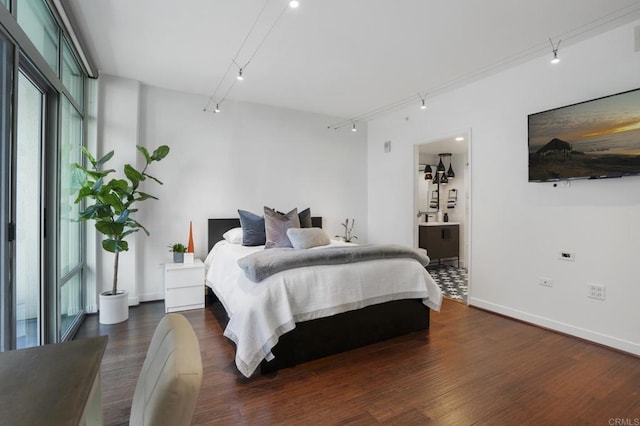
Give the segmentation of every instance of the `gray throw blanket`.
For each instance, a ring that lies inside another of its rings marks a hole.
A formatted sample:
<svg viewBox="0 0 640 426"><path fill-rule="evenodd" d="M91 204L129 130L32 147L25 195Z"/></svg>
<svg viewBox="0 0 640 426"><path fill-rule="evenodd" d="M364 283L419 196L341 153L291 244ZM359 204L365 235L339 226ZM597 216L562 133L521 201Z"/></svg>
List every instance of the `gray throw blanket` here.
<svg viewBox="0 0 640 426"><path fill-rule="evenodd" d="M344 264L373 260L399 258L409 258L417 260L425 267L429 264L429 257L413 249L397 245L360 245L358 246L345 246L308 250L298 250L282 248L278 249L269 249L254 253L238 260L238 264L244 271L247 278L254 282L259 282L272 275L282 271L309 266Z"/></svg>

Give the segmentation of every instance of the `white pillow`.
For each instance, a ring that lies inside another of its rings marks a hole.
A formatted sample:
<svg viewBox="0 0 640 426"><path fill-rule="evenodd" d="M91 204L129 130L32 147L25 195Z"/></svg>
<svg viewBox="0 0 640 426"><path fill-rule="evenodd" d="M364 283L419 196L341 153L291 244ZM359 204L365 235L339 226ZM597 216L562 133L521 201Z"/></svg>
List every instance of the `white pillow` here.
<svg viewBox="0 0 640 426"><path fill-rule="evenodd" d="M330 239L324 230L320 228L291 228L287 230L287 235L294 249L306 249L314 247L327 245L330 244Z"/></svg>
<svg viewBox="0 0 640 426"><path fill-rule="evenodd" d="M243 235L242 228L238 227L239 228L233 228L223 234L223 238L228 242L232 244L242 244L242 237Z"/></svg>

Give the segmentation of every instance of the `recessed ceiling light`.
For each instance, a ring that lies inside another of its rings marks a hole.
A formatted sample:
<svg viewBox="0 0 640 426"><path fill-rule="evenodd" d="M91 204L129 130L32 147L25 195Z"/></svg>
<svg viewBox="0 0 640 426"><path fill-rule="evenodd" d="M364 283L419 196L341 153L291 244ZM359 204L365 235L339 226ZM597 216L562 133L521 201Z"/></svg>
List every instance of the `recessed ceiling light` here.
<svg viewBox="0 0 640 426"><path fill-rule="evenodd" d="M464 137L456 137L455 140L458 141L463 141L464 139Z"/></svg>
<svg viewBox="0 0 640 426"><path fill-rule="evenodd" d="M292 8L297 8L299 5L299 1L293 0L289 2L289 6Z"/></svg>

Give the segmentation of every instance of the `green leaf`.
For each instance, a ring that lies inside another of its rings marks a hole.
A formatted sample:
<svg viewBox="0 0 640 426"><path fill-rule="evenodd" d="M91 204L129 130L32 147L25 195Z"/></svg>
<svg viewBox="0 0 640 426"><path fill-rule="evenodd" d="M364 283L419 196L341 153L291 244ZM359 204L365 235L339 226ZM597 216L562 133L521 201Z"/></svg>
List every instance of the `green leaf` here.
<svg viewBox="0 0 640 426"><path fill-rule="evenodd" d="M103 186L103 182L104 182L103 178L99 178L93 185L94 186L90 189L94 192L96 192L100 191L101 187Z"/></svg>
<svg viewBox="0 0 640 426"><path fill-rule="evenodd" d="M95 169L97 163L95 159L87 149L87 148L83 146L79 146L81 150L90 162Z"/></svg>
<svg viewBox="0 0 640 426"><path fill-rule="evenodd" d="M137 191L137 195L138 193L139 197L135 198L135 201L143 201L147 199L154 199L158 200L158 198L154 196L143 192Z"/></svg>
<svg viewBox="0 0 640 426"><path fill-rule="evenodd" d="M137 149L144 155L146 162L146 163L150 163L152 161L151 158L151 157L147 149L144 147L140 145L137 145Z"/></svg>
<svg viewBox="0 0 640 426"><path fill-rule="evenodd" d="M75 201L74 200L75 205L85 198L88 197L92 196L93 194L92 188L87 186L88 187L83 187L78 191L78 195Z"/></svg>
<svg viewBox="0 0 640 426"><path fill-rule="evenodd" d="M144 173L145 176L153 180L158 183L158 184L163 185L163 182L162 182L156 178L146 173Z"/></svg>
<svg viewBox="0 0 640 426"><path fill-rule="evenodd" d="M151 160L154 161L159 161L166 157L171 149L166 145L163 145L154 150L152 157L151 155Z"/></svg>
<svg viewBox="0 0 640 426"><path fill-rule="evenodd" d="M119 224L122 224L126 222L129 216L129 210L125 209L126 210L123 210L121 214L116 218L115 222Z"/></svg>
<svg viewBox="0 0 640 426"><path fill-rule="evenodd" d="M144 180L145 178L144 176L129 164L126 164L124 168L124 172L127 177L132 183L134 187L137 187L140 181Z"/></svg>
<svg viewBox="0 0 640 426"><path fill-rule="evenodd" d="M109 252L115 253L118 252L127 251L128 249L128 243L125 241L120 240L120 241L115 240L111 239L107 239L102 241L102 245L105 250Z"/></svg>
<svg viewBox="0 0 640 426"><path fill-rule="evenodd" d="M120 198L116 195L112 193L108 192L97 196L97 199L100 203L113 208L118 214L124 209L123 204Z"/></svg>
<svg viewBox="0 0 640 426"><path fill-rule="evenodd" d="M111 151L105 155L99 160L97 162L95 165L96 168L100 168L102 166L114 156L114 152L113 150Z"/></svg>
<svg viewBox="0 0 640 426"><path fill-rule="evenodd" d="M124 223L116 223L108 221L100 221L95 223L96 230L101 233L108 236L113 237L120 236L124 231Z"/></svg>

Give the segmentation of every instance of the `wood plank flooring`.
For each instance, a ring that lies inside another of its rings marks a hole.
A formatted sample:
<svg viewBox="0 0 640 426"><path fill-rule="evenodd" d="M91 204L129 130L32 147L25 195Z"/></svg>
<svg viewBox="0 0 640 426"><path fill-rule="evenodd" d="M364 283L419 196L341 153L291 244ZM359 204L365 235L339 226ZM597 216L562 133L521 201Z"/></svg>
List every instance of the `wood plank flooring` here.
<svg viewBox="0 0 640 426"><path fill-rule="evenodd" d="M192 425L342 424L346 425L404 424L483 425L557 425L561 424L640 425L640 359L577 339L508 319L445 299L441 313L432 312L431 327L429 333L416 333L280 371L272 375L246 379L235 369L233 347L224 336L212 310L220 305L183 313L192 325L200 341L204 371L203 382ZM130 319L125 323L107 326L98 324L97 316L89 316L75 338L108 334L110 339L103 361L103 400L106 425L127 424L135 385L154 329L164 313L164 302L150 302L130 309Z"/></svg>

